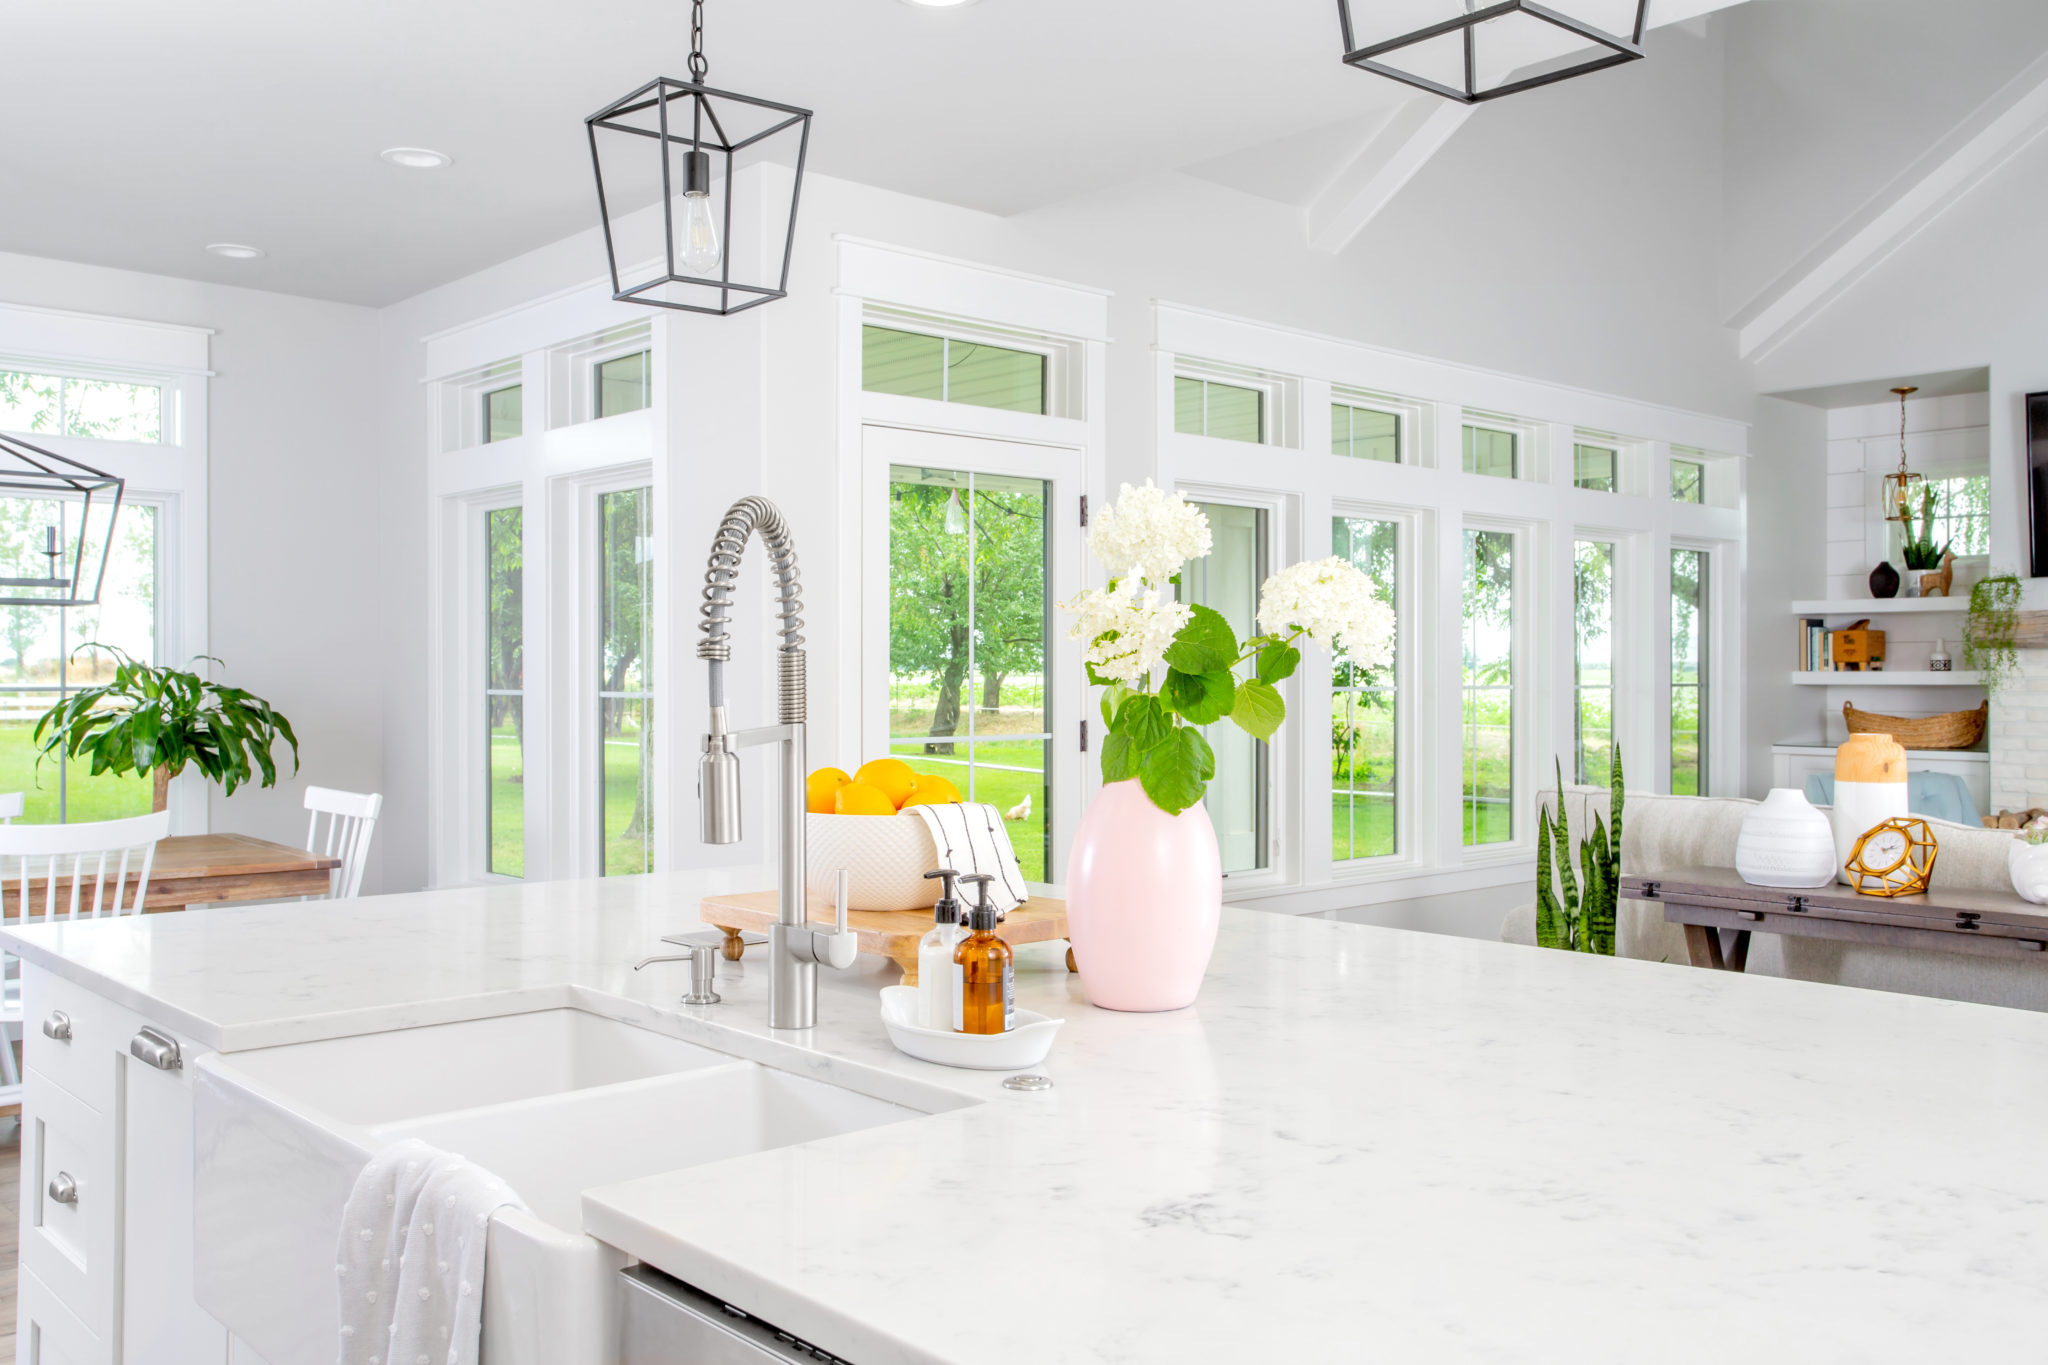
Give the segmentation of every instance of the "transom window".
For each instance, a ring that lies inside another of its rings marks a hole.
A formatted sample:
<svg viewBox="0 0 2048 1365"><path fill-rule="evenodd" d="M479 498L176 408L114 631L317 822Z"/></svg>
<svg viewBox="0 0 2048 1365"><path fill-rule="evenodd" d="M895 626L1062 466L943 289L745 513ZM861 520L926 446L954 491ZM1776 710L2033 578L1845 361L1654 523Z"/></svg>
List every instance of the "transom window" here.
<svg viewBox="0 0 2048 1365"><path fill-rule="evenodd" d="M1389 856L1398 852L1398 657L1382 667L1362 667L1338 650L1332 656L1332 858L1338 862ZM1371 579L1381 600L1398 613L1399 522L1339 516L1332 522L1332 554L1351 562Z"/></svg>
<svg viewBox="0 0 2048 1365"><path fill-rule="evenodd" d="M599 572L598 741L600 748L600 797L601 875L622 875L654 871L652 779L652 639L655 609L651 487L638 487L599 494L597 499Z"/></svg>
<svg viewBox="0 0 2048 1365"><path fill-rule="evenodd" d="M1175 376L1175 429L1179 433L1252 443L1264 443L1266 393L1262 389L1185 376Z"/></svg>
<svg viewBox="0 0 2048 1365"><path fill-rule="evenodd" d="M1606 541L1578 540L1574 547L1574 599L1575 633L1574 672L1575 779L1578 783L1607 787L1611 773L1615 692L1613 667L1614 593L1614 545Z"/></svg>
<svg viewBox="0 0 2048 1365"><path fill-rule="evenodd" d="M1596 491L1613 492L1617 490L1618 452L1612 448L1582 443L1574 445L1574 485L1580 488Z"/></svg>
<svg viewBox="0 0 2048 1365"><path fill-rule="evenodd" d="M645 350L600 361L594 366L595 416L601 418L642 410L651 404L650 367L651 352Z"/></svg>
<svg viewBox="0 0 2048 1365"><path fill-rule="evenodd" d="M1510 842L1513 838L1515 649L1515 535L1510 531L1466 529L1463 550L1463 843L1468 846Z"/></svg>
<svg viewBox="0 0 2048 1365"><path fill-rule="evenodd" d="M163 392L161 386L43 373L0 369L0 429L114 441L161 443L163 436Z"/></svg>
<svg viewBox="0 0 2048 1365"><path fill-rule="evenodd" d="M1387 462L1400 462L1401 420L1399 414L1343 403L1333 403L1332 408L1332 452L1338 456Z"/></svg>
<svg viewBox="0 0 2048 1365"><path fill-rule="evenodd" d="M1705 466L1703 461L1674 457L1670 460L1671 501L1683 503L1698 504L1704 501Z"/></svg>
<svg viewBox="0 0 2048 1365"><path fill-rule="evenodd" d="M951 337L913 332L867 324L863 328L863 388L867 391L1035 414L1048 412L1047 355Z"/></svg>
<svg viewBox="0 0 2048 1365"><path fill-rule="evenodd" d="M483 413L483 441L487 443L516 438L523 432L523 391L521 385L515 384L485 393L482 397Z"/></svg>
<svg viewBox="0 0 2048 1365"><path fill-rule="evenodd" d="M1462 467L1464 472L1492 477L1519 478L1518 451L1519 439L1515 432L1467 424L1462 429Z"/></svg>
<svg viewBox="0 0 2048 1365"><path fill-rule="evenodd" d="M967 800L998 807L1026 880L1043 883L1049 866L1051 736L1045 668L1051 602L1048 564L1050 484L1040 479L892 464L889 509L889 750L917 771L947 778Z"/></svg>
<svg viewBox="0 0 2048 1365"><path fill-rule="evenodd" d="M1708 586L1709 554L1697 549L1675 548L1671 551L1671 646L1670 681L1671 793L1695 796L1707 791Z"/></svg>

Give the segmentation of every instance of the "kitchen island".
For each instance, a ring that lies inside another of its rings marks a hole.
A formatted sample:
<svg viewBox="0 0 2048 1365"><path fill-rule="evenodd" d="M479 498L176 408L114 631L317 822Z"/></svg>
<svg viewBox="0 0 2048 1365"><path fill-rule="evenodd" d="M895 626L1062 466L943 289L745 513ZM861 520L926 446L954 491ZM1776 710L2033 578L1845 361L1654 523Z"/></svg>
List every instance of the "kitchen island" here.
<svg viewBox="0 0 2048 1365"><path fill-rule="evenodd" d="M724 870L41 926L0 935L29 966L221 1053L572 1006L883 1098L941 1087L972 1102L900 1122L586 1191L582 1223L597 1239L858 1365L1267 1360L1573 1361L2037 1359L2048 1310L2048 1177L2035 1153L2048 1124L2048 1019L2037 1014L1228 909L1201 1000L1174 1015L1123 1015L1092 1009L1056 944L1019 951L1019 1005L1066 1019L1037 1094L1004 1090L1000 1075L944 1070L895 1053L879 1022L876 994L896 969L864 957L852 972L823 974L818 1027L806 1035L768 1031L762 972L721 962L721 1005L680 1006L687 964L628 969L666 934L694 927L701 896L763 884L758 873Z"/></svg>

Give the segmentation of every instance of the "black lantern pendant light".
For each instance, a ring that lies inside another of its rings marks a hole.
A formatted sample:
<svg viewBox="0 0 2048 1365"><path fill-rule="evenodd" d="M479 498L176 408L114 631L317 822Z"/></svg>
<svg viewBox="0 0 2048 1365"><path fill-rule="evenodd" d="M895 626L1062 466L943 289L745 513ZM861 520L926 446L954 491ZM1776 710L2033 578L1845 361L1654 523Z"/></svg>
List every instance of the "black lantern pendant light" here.
<svg viewBox="0 0 2048 1365"><path fill-rule="evenodd" d="M47 514L41 547L22 548L12 562L0 558L0 607L82 607L98 603L125 480L13 437L0 436L0 500L19 499Z"/></svg>
<svg viewBox="0 0 2048 1365"><path fill-rule="evenodd" d="M1643 58L1642 40L1648 0L1355 0L1338 0L1346 63L1470 105Z"/></svg>
<svg viewBox="0 0 2048 1365"><path fill-rule="evenodd" d="M703 0L693 0L689 81L658 77L586 119L615 300L726 316L785 296L811 111L708 87L703 42ZM794 167L785 192L771 162ZM735 248L734 228L744 234Z"/></svg>

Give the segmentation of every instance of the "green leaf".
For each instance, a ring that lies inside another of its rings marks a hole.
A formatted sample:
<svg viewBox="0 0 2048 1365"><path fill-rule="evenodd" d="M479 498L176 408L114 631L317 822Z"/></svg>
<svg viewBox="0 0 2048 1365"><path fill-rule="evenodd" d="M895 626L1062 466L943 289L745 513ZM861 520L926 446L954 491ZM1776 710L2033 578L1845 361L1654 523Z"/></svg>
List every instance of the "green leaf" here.
<svg viewBox="0 0 2048 1365"><path fill-rule="evenodd" d="M1227 670L1235 663L1238 653L1236 637L1224 617L1211 608L1198 604L1192 606L1193 617L1180 630L1163 656L1171 668L1189 674L1203 674Z"/></svg>
<svg viewBox="0 0 2048 1365"><path fill-rule="evenodd" d="M1170 668L1160 695L1168 707L1194 725L1208 725L1230 714L1235 702L1236 682L1234 675L1226 669L1193 674Z"/></svg>
<svg viewBox="0 0 2048 1365"><path fill-rule="evenodd" d="M1135 694L1126 698L1118 710L1115 731L1129 737L1139 751L1149 750L1165 740L1173 729L1173 720L1156 697L1146 694Z"/></svg>
<svg viewBox="0 0 2048 1365"><path fill-rule="evenodd" d="M1238 685L1230 718L1243 730L1261 740L1270 739L1284 719L1286 712L1284 700L1276 689L1264 681L1254 678Z"/></svg>
<svg viewBox="0 0 2048 1365"><path fill-rule="evenodd" d="M1199 731L1190 727L1177 727L1169 740L1144 753L1140 758L1138 775L1144 791L1157 807L1170 814L1179 814L1201 800L1209 780L1215 775L1214 752Z"/></svg>
<svg viewBox="0 0 2048 1365"><path fill-rule="evenodd" d="M1103 781L1107 783L1129 779L1138 775L1138 755L1136 747L1127 735L1113 732L1106 737L1102 747L1100 764Z"/></svg>
<svg viewBox="0 0 2048 1365"><path fill-rule="evenodd" d="M1539 806L1539 825L1537 847L1537 917L1536 924L1538 947L1557 949L1566 947L1567 926L1552 889L1551 862L1552 830L1547 808Z"/></svg>
<svg viewBox="0 0 2048 1365"><path fill-rule="evenodd" d="M1270 685L1283 680L1294 673L1301 659L1300 651L1291 645L1283 643L1276 643L1259 650L1256 661L1256 676L1258 681Z"/></svg>

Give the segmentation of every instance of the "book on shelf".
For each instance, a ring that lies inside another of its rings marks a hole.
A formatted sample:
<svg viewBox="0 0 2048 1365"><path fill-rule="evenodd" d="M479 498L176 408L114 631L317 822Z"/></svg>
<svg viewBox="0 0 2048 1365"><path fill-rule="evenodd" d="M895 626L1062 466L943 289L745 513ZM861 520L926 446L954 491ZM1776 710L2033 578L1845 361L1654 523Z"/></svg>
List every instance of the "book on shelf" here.
<svg viewBox="0 0 2048 1365"><path fill-rule="evenodd" d="M1804 617L1799 621L1799 670L1803 672L1832 671L1832 632L1826 628L1824 619L1819 617Z"/></svg>

